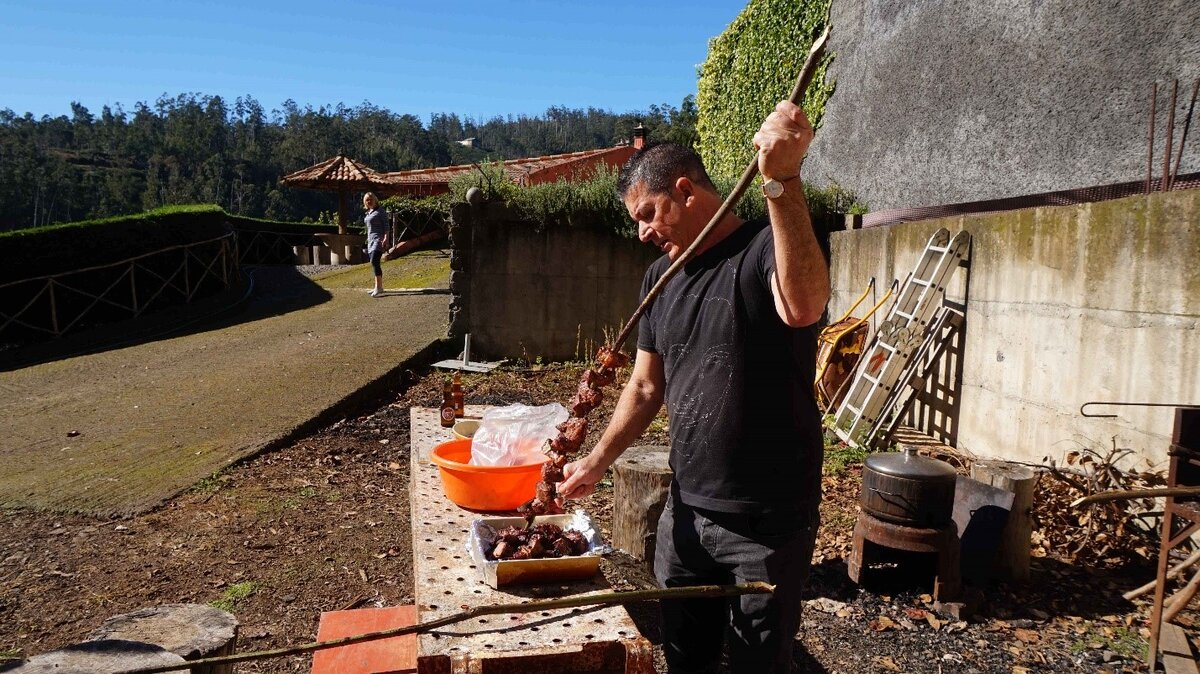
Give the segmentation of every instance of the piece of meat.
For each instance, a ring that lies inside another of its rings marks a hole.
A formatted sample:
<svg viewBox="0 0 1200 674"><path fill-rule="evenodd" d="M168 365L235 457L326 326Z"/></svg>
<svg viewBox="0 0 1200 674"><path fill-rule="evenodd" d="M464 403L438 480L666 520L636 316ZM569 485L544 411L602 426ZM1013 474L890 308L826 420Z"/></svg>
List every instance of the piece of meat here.
<svg viewBox="0 0 1200 674"><path fill-rule="evenodd" d="M565 478L562 468L558 467L551 461L546 461L541 468L540 481L555 484L562 482Z"/></svg>
<svg viewBox="0 0 1200 674"><path fill-rule="evenodd" d="M565 422L556 427L572 444L581 445L586 437L588 426L588 422L587 418L578 417L574 418L570 418Z"/></svg>
<svg viewBox="0 0 1200 674"><path fill-rule="evenodd" d="M526 517L528 521L532 524L532 517L539 515L563 514L565 510L554 500L548 501L542 501L536 497L518 507L518 512Z"/></svg>
<svg viewBox="0 0 1200 674"><path fill-rule="evenodd" d="M539 534L532 534L527 545L530 552L529 555L532 558L542 557L546 551L546 548L543 537Z"/></svg>
<svg viewBox="0 0 1200 674"><path fill-rule="evenodd" d="M567 538L561 537L554 541L553 546L554 551L563 556L575 556L574 547L570 541Z"/></svg>
<svg viewBox="0 0 1200 674"><path fill-rule="evenodd" d="M583 418L592 410L599 406L602 402L603 398L603 394L600 390L589 387L586 382L581 382L574 397L569 406L573 417Z"/></svg>
<svg viewBox="0 0 1200 674"><path fill-rule="evenodd" d="M531 558L531 549L527 546L522 546L517 548L508 559L517 560L527 559Z"/></svg>
<svg viewBox="0 0 1200 674"><path fill-rule="evenodd" d="M510 555L514 548L504 541L502 540L495 544L495 546L492 550L491 555L492 559L504 559L509 555Z"/></svg>
<svg viewBox="0 0 1200 674"><path fill-rule="evenodd" d="M564 477L562 466L556 465L553 459L543 464L541 471L541 481L549 483L558 483L563 481ZM565 460L566 457L560 457Z"/></svg>
<svg viewBox="0 0 1200 674"><path fill-rule="evenodd" d="M561 537L563 533L562 528L552 523L542 523L533 527L533 532L547 540L552 540Z"/></svg>
<svg viewBox="0 0 1200 674"><path fill-rule="evenodd" d="M550 443L551 450L562 455L570 455L576 453L582 445L583 439L582 437L574 439L565 433L560 432Z"/></svg>
<svg viewBox="0 0 1200 674"><path fill-rule="evenodd" d="M615 371L604 368L598 369L585 370L582 381L587 384L590 388L599 389L612 384L616 375Z"/></svg>
<svg viewBox="0 0 1200 674"><path fill-rule="evenodd" d="M598 351L596 357L597 362L604 368L612 370L616 370L626 365L629 361L629 357L621 351L613 349L607 346L603 346Z"/></svg>
<svg viewBox="0 0 1200 674"><path fill-rule="evenodd" d="M556 490L554 482L544 481L539 481L536 486L536 500L545 503L553 501L556 495Z"/></svg>
<svg viewBox="0 0 1200 674"><path fill-rule="evenodd" d="M588 542L581 532L573 530L568 530L563 533L563 538L570 542L575 555L579 555L588 551Z"/></svg>

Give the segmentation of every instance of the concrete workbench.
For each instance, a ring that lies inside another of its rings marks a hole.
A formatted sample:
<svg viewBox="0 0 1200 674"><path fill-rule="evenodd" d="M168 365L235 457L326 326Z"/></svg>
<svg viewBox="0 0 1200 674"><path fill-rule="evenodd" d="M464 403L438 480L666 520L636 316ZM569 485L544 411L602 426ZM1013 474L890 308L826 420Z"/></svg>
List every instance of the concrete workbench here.
<svg viewBox="0 0 1200 674"><path fill-rule="evenodd" d="M641 634L622 605L485 616L455 623L419 636L418 671L422 674L442 673L513 672L544 674L598 672L627 672L633 674L654 672L651 645ZM410 418L411 500L415 598L419 622L442 618L478 606L524 602L610 589L601 574L588 581L494 588L486 584L465 546L471 521L486 514L466 510L451 502L443 492L438 467L429 461L433 446L454 438L451 430L440 426L437 409L413 407ZM469 416L483 415L486 406L467 406Z"/></svg>

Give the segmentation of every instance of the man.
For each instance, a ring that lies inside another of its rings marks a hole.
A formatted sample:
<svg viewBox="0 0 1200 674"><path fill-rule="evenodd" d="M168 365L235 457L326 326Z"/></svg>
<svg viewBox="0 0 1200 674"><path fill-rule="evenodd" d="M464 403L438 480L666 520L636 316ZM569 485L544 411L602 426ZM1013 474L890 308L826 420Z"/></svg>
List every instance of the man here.
<svg viewBox="0 0 1200 674"><path fill-rule="evenodd" d="M781 101L754 137L770 221L743 222L732 212L724 217L641 319L634 369L601 440L587 456L566 465L558 493L570 499L587 495L621 453L644 432L666 399L670 420L672 485L658 528L654 573L664 587L760 580L777 585L774 594L662 602L664 647L670 672L716 672L727 629L732 672L789 672L794 636L799 627L802 586L807 577L817 527L823 447L820 420L812 392L815 364L815 324L822 314L829 295L828 269L814 234L799 175L799 167L814 130L800 107ZM623 166L617 188L644 241L659 247L665 255L650 266L643 283L642 296L692 243L723 202L694 151L665 143L640 150Z"/></svg>

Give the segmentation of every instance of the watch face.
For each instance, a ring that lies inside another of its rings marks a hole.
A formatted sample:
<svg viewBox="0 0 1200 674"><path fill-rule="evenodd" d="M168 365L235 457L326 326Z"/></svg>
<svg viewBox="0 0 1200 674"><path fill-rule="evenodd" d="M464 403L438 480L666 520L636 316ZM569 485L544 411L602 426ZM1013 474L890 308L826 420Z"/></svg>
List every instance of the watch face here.
<svg viewBox="0 0 1200 674"><path fill-rule="evenodd" d="M762 189L765 196L772 199L777 198L783 194L784 190L782 183L775 180L768 180L764 182Z"/></svg>

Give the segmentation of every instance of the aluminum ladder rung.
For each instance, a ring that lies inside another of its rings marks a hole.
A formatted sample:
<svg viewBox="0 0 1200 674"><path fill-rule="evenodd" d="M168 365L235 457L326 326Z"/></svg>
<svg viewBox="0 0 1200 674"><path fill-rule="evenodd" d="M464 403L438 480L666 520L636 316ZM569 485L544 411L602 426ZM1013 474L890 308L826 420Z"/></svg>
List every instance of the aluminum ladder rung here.
<svg viewBox="0 0 1200 674"><path fill-rule="evenodd" d="M932 284L930 282L925 280L916 278L912 278L909 282L922 286L928 287Z"/></svg>
<svg viewBox="0 0 1200 674"><path fill-rule="evenodd" d="M901 310L896 310L894 315L898 315L908 320L912 320L915 318L914 314L907 313Z"/></svg>

